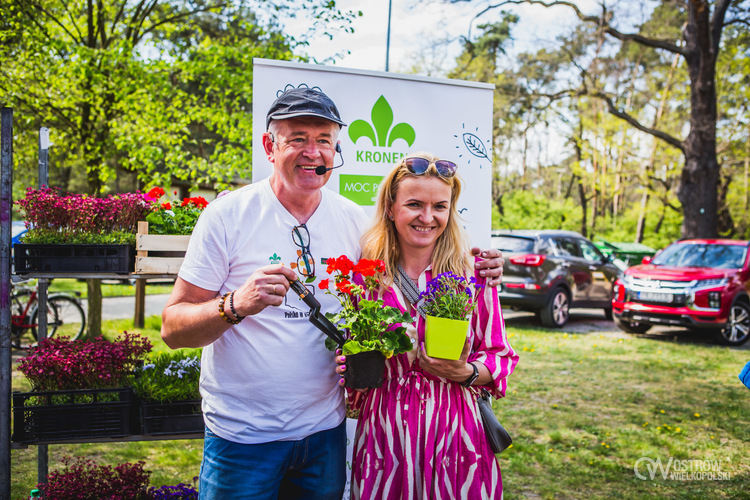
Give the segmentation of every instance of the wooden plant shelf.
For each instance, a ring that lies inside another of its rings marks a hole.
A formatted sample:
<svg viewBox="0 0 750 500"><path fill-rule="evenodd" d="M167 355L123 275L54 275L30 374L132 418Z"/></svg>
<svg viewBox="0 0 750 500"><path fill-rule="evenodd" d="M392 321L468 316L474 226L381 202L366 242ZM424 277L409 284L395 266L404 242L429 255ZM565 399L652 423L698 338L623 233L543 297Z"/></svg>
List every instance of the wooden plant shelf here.
<svg viewBox="0 0 750 500"><path fill-rule="evenodd" d="M143 275L154 274L177 274L182 263L190 239L190 235L156 235L148 234L148 222L140 221L138 225L138 230L136 242L135 274Z"/></svg>

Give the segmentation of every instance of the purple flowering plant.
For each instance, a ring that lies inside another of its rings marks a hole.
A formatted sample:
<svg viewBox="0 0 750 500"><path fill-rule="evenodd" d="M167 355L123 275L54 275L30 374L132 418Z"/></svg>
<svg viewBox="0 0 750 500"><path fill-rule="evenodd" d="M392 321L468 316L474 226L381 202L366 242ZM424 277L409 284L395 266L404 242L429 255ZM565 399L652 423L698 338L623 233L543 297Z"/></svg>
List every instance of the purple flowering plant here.
<svg viewBox="0 0 750 500"><path fill-rule="evenodd" d="M54 244L134 244L138 220L144 220L155 207L153 201L145 193L122 193L101 198L80 194L63 195L59 189L47 187L36 189L29 187L24 198L15 202L23 213L28 231L23 237L23 243Z"/></svg>
<svg viewBox="0 0 750 500"><path fill-rule="evenodd" d="M130 385L136 367L151 349L151 344L147 338L126 332L112 342L101 337L90 340L81 340L71 341L65 337L45 339L29 349L27 356L19 361L18 369L26 376L35 391L60 391L84 389L103 389L121 387Z"/></svg>
<svg viewBox="0 0 750 500"><path fill-rule="evenodd" d="M450 272L446 272L438 275L429 281L425 291L421 293L419 298L422 302L426 315L442 318L458 320L468 320L476 306L479 293L484 286L477 283L474 277L468 279Z"/></svg>
<svg viewBox="0 0 750 500"><path fill-rule="evenodd" d="M182 483L177 484L179 485L171 486L162 486L158 488L153 487L148 490L153 500L198 500L198 492L193 486ZM194 482L198 479L195 476Z"/></svg>
<svg viewBox="0 0 750 500"><path fill-rule="evenodd" d="M161 403L200 399L199 387L200 371L200 349L191 349L171 352L161 353L148 359L138 370L133 386L136 395L145 399Z"/></svg>

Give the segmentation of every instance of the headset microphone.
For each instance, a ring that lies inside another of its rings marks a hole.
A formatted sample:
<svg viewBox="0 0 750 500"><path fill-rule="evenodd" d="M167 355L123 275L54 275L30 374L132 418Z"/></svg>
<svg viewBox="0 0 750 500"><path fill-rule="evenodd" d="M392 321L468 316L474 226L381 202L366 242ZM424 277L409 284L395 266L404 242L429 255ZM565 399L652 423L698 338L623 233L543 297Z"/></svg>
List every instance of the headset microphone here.
<svg viewBox="0 0 750 500"><path fill-rule="evenodd" d="M333 169L342 167L344 164L344 160L341 148L338 141L335 147L335 151L339 153L341 159L341 163L339 165L331 167L325 167L325 165L320 165L316 167L315 172L317 175L321 176Z"/></svg>

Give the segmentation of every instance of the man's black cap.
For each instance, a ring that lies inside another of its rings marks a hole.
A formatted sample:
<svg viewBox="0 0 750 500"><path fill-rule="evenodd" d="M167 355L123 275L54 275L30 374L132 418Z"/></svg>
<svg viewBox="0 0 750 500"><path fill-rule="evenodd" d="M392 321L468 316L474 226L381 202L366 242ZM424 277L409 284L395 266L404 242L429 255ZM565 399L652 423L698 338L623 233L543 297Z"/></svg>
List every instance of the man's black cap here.
<svg viewBox="0 0 750 500"><path fill-rule="evenodd" d="M301 87L288 90L279 96L273 103L268 112L266 120L266 130L272 119L277 120L305 116L313 116L322 118L346 127L346 124L341 120L340 115L333 101L323 92L306 87Z"/></svg>

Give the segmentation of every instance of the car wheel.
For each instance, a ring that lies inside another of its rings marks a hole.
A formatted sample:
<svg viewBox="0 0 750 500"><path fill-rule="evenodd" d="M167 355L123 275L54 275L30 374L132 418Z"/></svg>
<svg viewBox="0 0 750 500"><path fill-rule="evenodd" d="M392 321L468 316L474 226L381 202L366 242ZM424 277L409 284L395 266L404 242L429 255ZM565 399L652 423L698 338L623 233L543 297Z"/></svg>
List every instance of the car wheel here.
<svg viewBox="0 0 750 500"><path fill-rule="evenodd" d="M612 321L614 317L613 315L613 311L611 306L604 308L604 315L606 320L611 321Z"/></svg>
<svg viewBox="0 0 750 500"><path fill-rule="evenodd" d="M565 325L569 319L570 299L568 292L562 288L556 288L551 295L547 303L540 311L540 319L543 325L548 327L559 328Z"/></svg>
<svg viewBox="0 0 750 500"><path fill-rule="evenodd" d="M731 307L726 327L720 331L720 340L727 345L738 346L744 344L750 337L750 306L743 302L737 302Z"/></svg>
<svg viewBox="0 0 750 500"><path fill-rule="evenodd" d="M647 332L651 327L652 325L644 323L633 322L626 320L619 319L615 317L614 320L616 325L622 330L628 333L639 334Z"/></svg>

